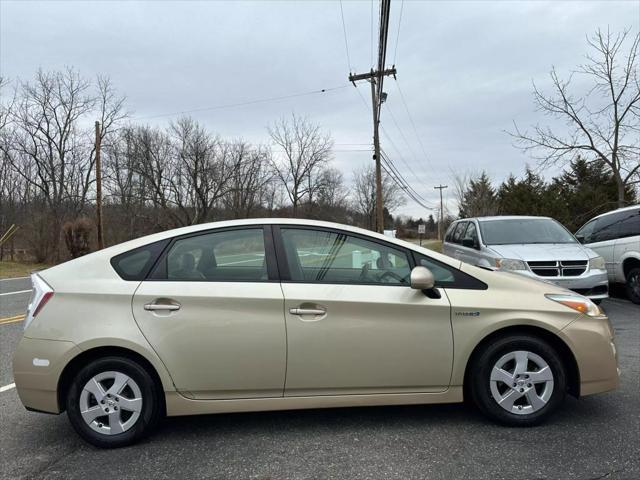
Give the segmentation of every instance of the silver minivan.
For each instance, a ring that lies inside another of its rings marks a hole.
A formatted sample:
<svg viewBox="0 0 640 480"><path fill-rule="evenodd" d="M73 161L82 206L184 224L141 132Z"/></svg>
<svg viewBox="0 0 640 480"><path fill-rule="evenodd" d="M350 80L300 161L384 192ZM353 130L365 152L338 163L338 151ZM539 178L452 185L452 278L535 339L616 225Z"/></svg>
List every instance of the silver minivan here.
<svg viewBox="0 0 640 480"><path fill-rule="evenodd" d="M580 244L572 234L556 220L548 217L526 216L496 216L462 219L454 222L447 231L443 245L443 253L473 265L517 273L552 283L579 293L597 302L608 297L608 279L604 259L592 250Z"/></svg>
<svg viewBox="0 0 640 480"><path fill-rule="evenodd" d="M636 304L640 304L640 204L605 213L592 219L580 228L576 233L576 238L605 259L605 263L610 282L625 284L628 297Z"/></svg>

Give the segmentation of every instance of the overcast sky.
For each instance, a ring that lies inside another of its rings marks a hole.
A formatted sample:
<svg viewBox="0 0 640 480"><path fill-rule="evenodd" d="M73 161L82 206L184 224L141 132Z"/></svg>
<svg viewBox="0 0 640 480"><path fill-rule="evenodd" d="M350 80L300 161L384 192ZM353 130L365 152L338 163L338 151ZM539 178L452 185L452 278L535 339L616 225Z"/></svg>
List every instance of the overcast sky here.
<svg viewBox="0 0 640 480"><path fill-rule="evenodd" d="M350 66L348 62L339 1L224 2L214 1L0 1L0 74L11 79L32 77L39 66L48 71L73 66L86 77L107 73L125 96L133 117L149 124L166 125L173 117L160 115L340 87L329 92L230 108L203 110L191 115L222 136L268 143L266 125L293 112L305 115L331 132L336 143L334 160L350 182L353 170L371 161L371 112L357 92L370 102L369 84L348 85L348 70L367 71L372 67L372 1L343 1ZM396 64L399 80L386 79L387 103L383 108L381 144L408 181L432 205L438 200L433 186L444 182L452 195L452 172L485 170L498 182L512 172L520 176L527 162L536 163L514 147L505 131L515 122L524 127L542 119L532 106L531 81L545 89L552 64L564 76L581 63L587 50L585 37L599 27L616 31L631 27L636 33L640 25L640 1L410 1L392 0L387 63ZM429 213L411 202L398 213L424 216ZM374 37L377 33L378 1L373 2ZM398 89L404 94L411 117L407 113Z"/></svg>

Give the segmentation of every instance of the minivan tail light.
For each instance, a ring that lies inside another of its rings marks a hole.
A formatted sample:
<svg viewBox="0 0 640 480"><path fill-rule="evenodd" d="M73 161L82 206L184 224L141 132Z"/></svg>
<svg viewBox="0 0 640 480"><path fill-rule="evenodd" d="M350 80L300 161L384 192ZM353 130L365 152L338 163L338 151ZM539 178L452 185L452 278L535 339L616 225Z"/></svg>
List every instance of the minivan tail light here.
<svg viewBox="0 0 640 480"><path fill-rule="evenodd" d="M32 274L31 276L33 291L31 299L27 310L24 327L25 330L36 316L39 313L54 294L54 290L37 274Z"/></svg>

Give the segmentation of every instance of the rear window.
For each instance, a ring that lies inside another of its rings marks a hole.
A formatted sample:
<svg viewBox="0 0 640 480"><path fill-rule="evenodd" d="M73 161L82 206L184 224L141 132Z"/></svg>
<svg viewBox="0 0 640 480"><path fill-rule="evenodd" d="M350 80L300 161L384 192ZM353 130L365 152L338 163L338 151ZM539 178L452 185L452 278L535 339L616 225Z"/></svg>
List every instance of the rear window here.
<svg viewBox="0 0 640 480"><path fill-rule="evenodd" d="M151 268L155 263L158 257L170 240L164 240L140 247L116 256L111 259L111 264L114 269L122 279L132 281L140 281L144 279Z"/></svg>

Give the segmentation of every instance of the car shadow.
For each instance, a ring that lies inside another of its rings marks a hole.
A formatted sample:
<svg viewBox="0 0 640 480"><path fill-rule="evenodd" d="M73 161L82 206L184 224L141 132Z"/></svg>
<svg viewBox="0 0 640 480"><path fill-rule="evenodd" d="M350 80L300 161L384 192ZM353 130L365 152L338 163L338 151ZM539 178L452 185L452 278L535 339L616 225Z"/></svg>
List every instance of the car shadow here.
<svg viewBox="0 0 640 480"><path fill-rule="evenodd" d="M188 438L206 436L212 433L224 435L263 434L278 434L282 433L306 435L315 434L322 431L335 433L389 429L398 430L421 428L432 430L446 430L452 427L457 428L470 429L523 430L516 427L507 427L496 424L484 416L473 406L463 403L401 406L360 407L221 414L180 417L167 417L159 426L156 438L160 438L166 435ZM535 428L548 429L565 428L569 425L579 423L582 427L610 422L617 415L611 408L613 403L605 396L587 397L579 400L568 396L563 405L548 421Z"/></svg>

